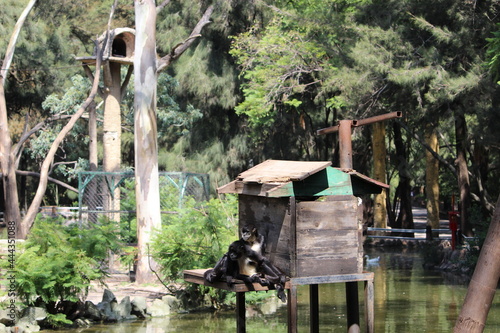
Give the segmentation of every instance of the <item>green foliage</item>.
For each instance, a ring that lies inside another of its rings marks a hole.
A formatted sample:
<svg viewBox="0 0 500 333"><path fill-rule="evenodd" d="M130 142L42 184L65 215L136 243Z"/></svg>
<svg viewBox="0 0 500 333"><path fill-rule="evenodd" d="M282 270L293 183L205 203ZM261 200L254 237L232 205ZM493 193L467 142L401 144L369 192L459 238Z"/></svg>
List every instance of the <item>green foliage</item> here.
<svg viewBox="0 0 500 333"><path fill-rule="evenodd" d="M119 242L115 234L116 227L111 223L102 223L102 225L94 225L87 229L80 229L76 226L64 226L59 220L42 218L36 220L28 238L24 244L24 249L16 259L16 268L17 290L18 294L25 303L30 305L39 297L45 302L55 302L61 300L77 301L86 293L92 280L101 280L107 275L102 265L110 250L119 251Z"/></svg>
<svg viewBox="0 0 500 333"><path fill-rule="evenodd" d="M237 236L237 227L236 216L237 212L236 197L228 196L224 199L212 199L207 202L197 203L191 199L186 200L181 208L173 208L178 212L174 214L168 214L163 220L162 228L154 238L152 247L153 255L162 268L162 273L171 281L177 280L184 269L208 268L214 266L226 251L229 245Z"/></svg>
<svg viewBox="0 0 500 333"><path fill-rule="evenodd" d="M71 320L67 319L65 314L61 313L53 314L48 313L46 318L45 321L47 326L54 328L59 328L68 325L72 325L73 323Z"/></svg>
<svg viewBox="0 0 500 333"><path fill-rule="evenodd" d="M185 200L181 208L173 208L177 213L167 215L162 222L162 229L157 232L153 239L152 250L153 256L160 265L162 274L171 282L177 281L181 276L182 271L187 269L208 268L213 267L227 250L229 244L237 238L237 200L235 196L227 196L223 198L212 199L206 202L198 203L191 199ZM205 293L211 299L214 306L219 307L223 304L228 302L228 293L222 290L195 285L188 285L187 290L193 303L197 299L202 299Z"/></svg>
<svg viewBox="0 0 500 333"><path fill-rule="evenodd" d="M496 81L498 80L500 73L500 23L497 23L496 26L497 30L492 32L493 37L486 38L487 43L488 41L487 50L488 62L487 64Z"/></svg>
<svg viewBox="0 0 500 333"><path fill-rule="evenodd" d="M258 128L274 121L271 113L275 109L277 104L284 103L297 108L302 104L298 98L310 87L321 83L318 73L333 70L334 66L330 62L325 49L317 42L308 38L307 34L300 31L289 30L284 23L279 20L273 20L262 33L258 33L255 29L235 37L232 50L230 52L241 66L243 75L246 80L242 87L246 99L236 107L236 113L247 115L250 123Z"/></svg>

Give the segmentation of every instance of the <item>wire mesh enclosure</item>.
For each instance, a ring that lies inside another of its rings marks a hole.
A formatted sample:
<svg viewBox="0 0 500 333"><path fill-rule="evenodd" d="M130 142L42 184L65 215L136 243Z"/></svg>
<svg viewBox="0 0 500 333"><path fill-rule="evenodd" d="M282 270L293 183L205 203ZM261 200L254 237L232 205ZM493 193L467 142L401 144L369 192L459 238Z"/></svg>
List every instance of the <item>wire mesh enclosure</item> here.
<svg viewBox="0 0 500 333"><path fill-rule="evenodd" d="M88 221L96 223L99 218L104 217L115 221L134 220L136 211L135 196L135 177L133 172L106 172L96 171L94 172L79 172L79 217L80 223ZM160 190L160 207L162 214L172 213L172 208L181 207L184 201L191 198L197 201L209 200L209 176L204 174L177 172L159 172Z"/></svg>

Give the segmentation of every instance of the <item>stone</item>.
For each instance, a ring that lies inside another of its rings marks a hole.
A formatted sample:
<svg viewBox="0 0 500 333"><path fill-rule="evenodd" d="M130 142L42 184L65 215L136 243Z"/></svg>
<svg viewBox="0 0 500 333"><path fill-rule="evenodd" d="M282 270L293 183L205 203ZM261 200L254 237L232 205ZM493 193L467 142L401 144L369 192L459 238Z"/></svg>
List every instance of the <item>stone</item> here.
<svg viewBox="0 0 500 333"><path fill-rule="evenodd" d="M170 309L171 312L178 311L182 308L182 305L180 301L176 297L169 295L167 295L162 297L162 301L168 305Z"/></svg>
<svg viewBox="0 0 500 333"><path fill-rule="evenodd" d="M112 302L111 305L111 310L115 313L118 320L131 319L132 319L130 315L132 306L131 307L130 296L125 296L120 303Z"/></svg>
<svg viewBox="0 0 500 333"><path fill-rule="evenodd" d="M141 319L145 319L147 314L147 302L146 297L141 296L137 296L132 299L131 304L131 313Z"/></svg>
<svg viewBox="0 0 500 333"><path fill-rule="evenodd" d="M17 318L18 314L16 309L0 309L0 324L2 324L6 326L12 326Z"/></svg>
<svg viewBox="0 0 500 333"><path fill-rule="evenodd" d="M10 328L7 328L4 324L0 323L0 333L5 333L10 332Z"/></svg>
<svg viewBox="0 0 500 333"><path fill-rule="evenodd" d="M94 303L90 301L86 301L84 305L84 312L83 317L86 318L99 322L102 319L102 315L99 309Z"/></svg>
<svg viewBox="0 0 500 333"><path fill-rule="evenodd" d="M90 321L86 319L79 318L74 321L74 326L80 328L86 328L91 326L91 322Z"/></svg>
<svg viewBox="0 0 500 333"><path fill-rule="evenodd" d="M11 332L25 333L38 332L40 331L40 326L36 324L30 323L27 317L22 317L15 325L14 327L11 327Z"/></svg>
<svg viewBox="0 0 500 333"><path fill-rule="evenodd" d="M151 304L151 305L148 309L148 313L153 317L163 317L168 315L171 313L170 308L170 307L167 302L164 302L163 299L155 299Z"/></svg>
<svg viewBox="0 0 500 333"><path fill-rule="evenodd" d="M100 302L105 302L109 303L113 302L117 302L117 300L115 296L112 291L108 290L110 289L105 289L103 293L102 301Z"/></svg>
<svg viewBox="0 0 500 333"><path fill-rule="evenodd" d="M47 312L44 308L38 307L26 307L21 313L21 317L20 321L24 320L24 321L29 323L32 324L38 324L47 318Z"/></svg>
<svg viewBox="0 0 500 333"><path fill-rule="evenodd" d="M116 313L112 311L111 303L107 302L100 302L97 306L101 314L102 321L106 322L107 323L113 322L117 322L118 320ZM117 302L112 302L115 303Z"/></svg>

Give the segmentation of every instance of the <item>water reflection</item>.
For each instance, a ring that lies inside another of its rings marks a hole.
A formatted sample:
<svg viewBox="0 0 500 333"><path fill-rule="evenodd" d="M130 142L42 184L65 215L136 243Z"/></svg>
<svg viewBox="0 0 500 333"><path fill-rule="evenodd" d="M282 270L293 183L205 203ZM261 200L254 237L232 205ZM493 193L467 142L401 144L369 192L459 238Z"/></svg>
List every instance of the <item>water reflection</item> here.
<svg viewBox="0 0 500 333"><path fill-rule="evenodd" d="M378 265L367 265L366 270L375 271L375 332L393 333L410 332L451 332L461 307L466 291L466 286L437 272L423 271L422 260L417 253L385 252L383 253L370 253L370 257L381 256ZM220 312L218 313L202 313L180 314L165 318L157 318L146 321L122 323L109 326L101 325L78 331L87 333L116 332L136 333L143 332L201 332L207 333L236 332L235 312ZM346 332L345 287L341 284L330 284L319 286L320 308L320 332ZM278 301L268 303L262 307L250 307L247 311L247 332L271 333L287 332L287 309ZM299 298L298 309L299 332L309 332L309 288L305 286L298 289ZM496 296L490 311L485 332L500 332L500 298ZM362 283L360 283L360 317L363 322L364 317ZM365 331L362 323L361 331Z"/></svg>

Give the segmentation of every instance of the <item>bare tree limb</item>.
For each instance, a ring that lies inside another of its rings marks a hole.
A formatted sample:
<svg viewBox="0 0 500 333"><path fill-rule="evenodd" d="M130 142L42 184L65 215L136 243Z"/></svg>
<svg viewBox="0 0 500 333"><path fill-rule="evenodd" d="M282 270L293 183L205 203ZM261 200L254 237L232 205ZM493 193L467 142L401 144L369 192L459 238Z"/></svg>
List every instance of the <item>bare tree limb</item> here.
<svg viewBox="0 0 500 333"><path fill-rule="evenodd" d="M13 57L15 50L15 45L21 29L28 15L34 6L37 0L31 0L25 8L15 25L13 34L11 36L4 59L4 61L0 70L0 85L4 86Z"/></svg>
<svg viewBox="0 0 500 333"><path fill-rule="evenodd" d="M170 0L164 0L161 4L156 7L156 13L158 14L164 7L170 3Z"/></svg>
<svg viewBox="0 0 500 333"><path fill-rule="evenodd" d="M26 237L34 222L35 218L44 196L47 185L48 172L60 144L69 132L73 128L77 121L83 114L89 105L93 102L98 91L104 47L102 46L106 44L109 38L110 31L109 30L110 22L113 15L117 0L115 0L114 4L112 7L108 24L108 29L106 33L106 37L101 45L97 42L96 46L97 50L96 65L94 79L91 90L88 97L78 110L72 115L68 123L63 128L52 144L42 165L40 173L40 181L36 192L32 202L23 220L19 229L19 237L26 238Z"/></svg>
<svg viewBox="0 0 500 333"><path fill-rule="evenodd" d="M51 182L67 189L76 193L79 193L78 189L68 184L54 178L50 177L46 178ZM19 170L15 170L17 175L26 176L40 177L40 173L28 171Z"/></svg>
<svg viewBox="0 0 500 333"><path fill-rule="evenodd" d="M22 27L28 15L36 3L36 0L30 0L15 24L14 30L11 36L0 71L0 169L3 174L2 179L5 202L5 213L4 218L8 221L12 221L17 224L17 229L21 228L17 222L21 219L17 187L17 183L15 171L16 167L16 155L13 154L12 147L12 142L9 129L7 111L7 107L4 88L14 54L15 50L15 46ZM15 237L20 237L17 233Z"/></svg>
<svg viewBox="0 0 500 333"><path fill-rule="evenodd" d="M50 117L38 123L28 131L23 132L23 133L17 143L14 147L14 152L16 156L20 155L23 146L26 141L34 134L40 130L46 125L51 122L64 119L71 118L71 115L64 115L58 114Z"/></svg>
<svg viewBox="0 0 500 333"><path fill-rule="evenodd" d="M167 67L174 61L180 57L191 45L194 41L196 39L201 36L201 31L206 24L210 23L210 18L213 12L214 8L213 6L209 6L205 12L202 17L193 30L188 38L183 42L173 47L169 54L161 58L158 62L157 72L161 71Z"/></svg>
<svg viewBox="0 0 500 333"><path fill-rule="evenodd" d="M94 78L93 73L88 65L83 65L84 70L88 78L93 82ZM104 93L101 87L98 88L98 93L101 98L104 99Z"/></svg>
<svg viewBox="0 0 500 333"><path fill-rule="evenodd" d="M126 76L121 86L121 99L123 99L125 95L126 91L126 88L129 82L134 70L133 66L128 66L128 68Z"/></svg>
<svg viewBox="0 0 500 333"><path fill-rule="evenodd" d="M425 142L425 141L420 138L419 135L410 131L406 124L399 120L394 120L397 122L411 135L426 149L441 163L445 166L455 175L457 174L456 168L450 163L444 159L438 154L428 145Z"/></svg>

